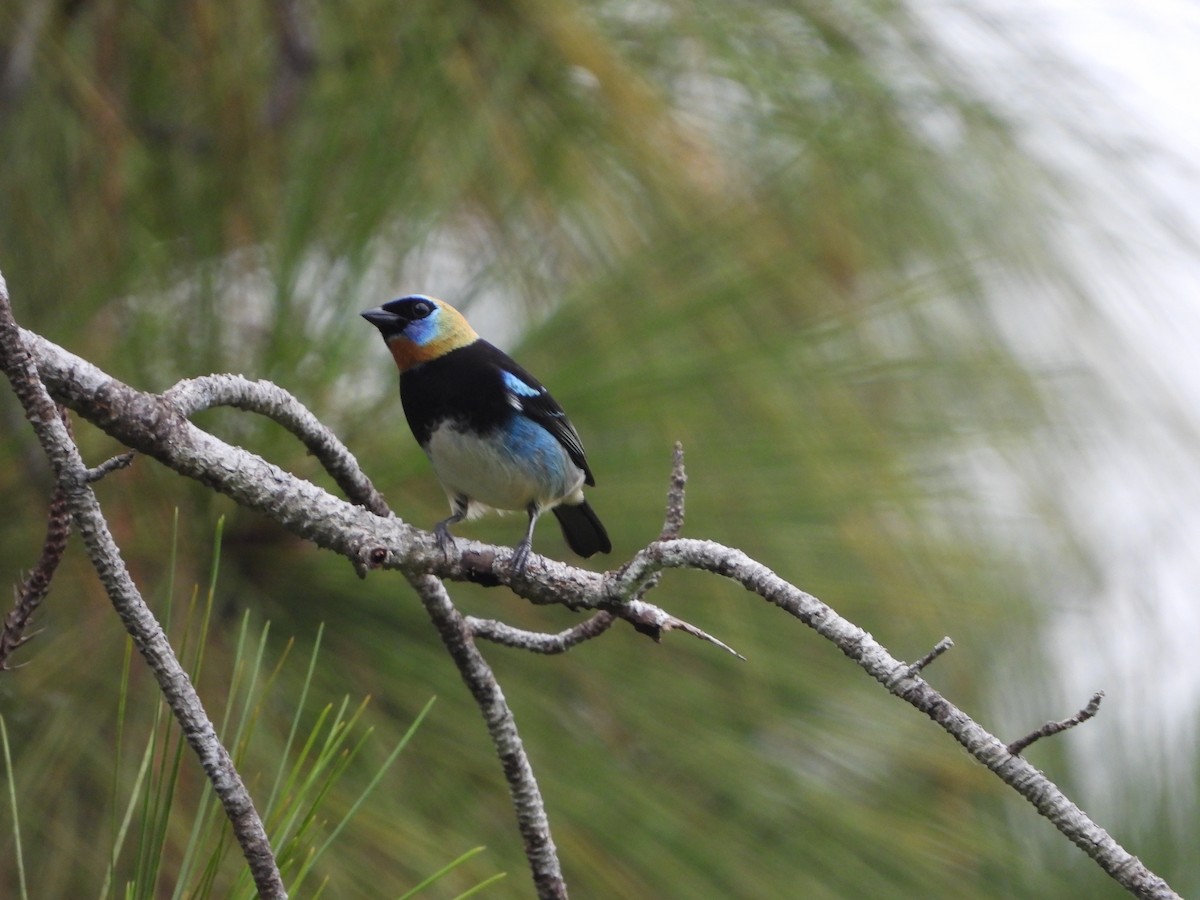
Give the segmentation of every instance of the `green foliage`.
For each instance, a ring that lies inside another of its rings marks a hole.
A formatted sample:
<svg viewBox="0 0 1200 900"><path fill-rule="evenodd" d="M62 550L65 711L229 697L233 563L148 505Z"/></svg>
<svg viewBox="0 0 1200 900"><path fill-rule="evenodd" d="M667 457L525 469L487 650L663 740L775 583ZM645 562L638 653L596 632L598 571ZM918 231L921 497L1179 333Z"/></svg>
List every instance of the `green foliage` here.
<svg viewBox="0 0 1200 900"><path fill-rule="evenodd" d="M111 772L108 831L91 827L88 851L78 848L66 879L51 874L63 868L43 839L57 824L38 815L31 857L38 876L49 880L46 894L35 877L37 895L90 895L99 887L99 897L255 897L255 890L215 794L203 778L175 720L153 684L134 685L132 642L126 639L119 679L111 759L98 759L99 766L85 777ZM324 706L311 721L307 700L320 657L320 630L301 679L289 678L290 640L270 667L269 624L253 639L249 610L242 617L232 655L232 671L224 674L226 697L219 732L244 780L265 786L258 803L290 896L317 896L333 879L324 872L324 857L349 822L360 812L432 707L430 699L382 762L365 763L361 757L374 741L373 728L367 724L367 699L350 710L348 698ZM67 747L51 747L52 757L39 759L44 743L26 738L14 763L4 719L0 716L0 735L8 780L21 897L28 896L18 812L22 802L37 810L23 794L22 773L40 765L66 765L70 755ZM194 592L179 627L170 628L172 591L167 590L165 616L190 677L199 682L212 622L218 554L214 553L210 586L204 599ZM344 785L351 766L373 773L356 795ZM431 884L472 857L472 852L446 865L424 884ZM279 695L279 684L298 688L298 694ZM318 873L323 884L315 890L305 882ZM82 741L86 730L81 720L74 737Z"/></svg>
<svg viewBox="0 0 1200 900"><path fill-rule="evenodd" d="M279 382L337 430L405 519L427 526L443 515L444 498L404 427L388 358L356 311L414 289L444 295L500 341L524 334L518 358L550 385L582 433L599 482L592 499L615 541L614 565L658 533L672 441L683 440L691 476L686 533L738 545L864 625L902 657L917 658L946 632L959 644L929 675L968 710L987 707L992 658L1028 641L1035 618L1020 580L962 491L973 453L1016 446L1040 422L1039 396L983 299L989 278L1041 283L1061 277L1041 238L1043 179L1015 150L1003 123L964 89L902 4L880 0L593 4L554 0L404 4L371 0L309 5L318 54L296 105L279 121L267 114L279 83L279 31L268 6L114 2L57 5L43 27L27 87L0 106L0 256L20 321L140 387L160 390L182 377L229 369ZM1033 816L932 728L886 697L813 635L713 578L671 574L654 598L747 654L742 664L672 634L661 648L622 628L559 659L489 650L540 776L569 884L580 897L1051 896L1105 891L1097 871L1061 867L1076 852L1046 830L1041 860L1027 842ZM209 523L228 515L221 589L209 614L204 683L235 725L239 753L252 732L275 764L250 789L260 801L288 783L341 817L386 763L372 746L398 746L431 692L443 701L319 867L339 896L400 894L470 846L490 848L438 882L439 896L470 891L499 869L514 873L483 896L527 896L525 868L502 780L477 714L414 599L393 576L358 580L348 566L142 459L97 489L139 580L161 580L174 508L183 505L178 564L182 584L204 573ZM84 860L99 809L114 810L99 772L132 783L144 757L112 754L127 743L107 702L121 664L121 632L85 565L66 561L24 671L0 682L4 715L30 739L16 765L23 810L38 810L35 842ZM231 869L229 854L208 849L220 820L210 811L180 827L175 797L200 790L158 726L146 764L143 806L110 827L142 890L181 872L214 890ZM1 571L32 560L48 480L10 398L0 395ZM199 424L332 488L289 435L248 415L211 412ZM286 855L290 875L307 879L319 823L306 803L280 789L270 821L300 842ZM456 584L452 593L471 612L552 631L575 617ZM313 636L324 621L321 658L302 675L288 665L279 633ZM374 695L373 742L349 737L359 715L335 697ZM42 896L72 896L72 874L42 865L30 877ZM470 535L513 544L520 527L511 519L472 524ZM0 36L17 33L24 3L0 7ZM111 440L79 428L89 458L113 452ZM143 671L131 663L127 696L148 703ZM251 647L246 614L276 625ZM566 553L548 525L534 549ZM9 855L0 854L0 878L16 885ZM296 746L311 768L283 768ZM81 865L77 877L98 885L101 869Z"/></svg>
<svg viewBox="0 0 1200 900"><path fill-rule="evenodd" d="M3 747L4 760L8 786L9 803L12 819L12 830L15 853L14 857L17 871L19 887L19 897L23 900L27 900L28 894L24 864L24 856L19 823L19 809L17 800L16 781L6 723L3 716L0 716L0 743Z"/></svg>

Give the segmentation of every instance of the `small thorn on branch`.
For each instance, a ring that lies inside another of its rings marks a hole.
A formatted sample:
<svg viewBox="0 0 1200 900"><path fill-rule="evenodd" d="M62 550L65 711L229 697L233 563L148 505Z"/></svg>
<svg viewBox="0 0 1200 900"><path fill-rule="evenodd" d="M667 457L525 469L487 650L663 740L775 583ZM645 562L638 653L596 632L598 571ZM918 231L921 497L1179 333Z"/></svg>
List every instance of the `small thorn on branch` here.
<svg viewBox="0 0 1200 900"><path fill-rule="evenodd" d="M1008 752L1014 756L1018 755L1029 746L1041 738L1055 735L1083 723L1097 714L1102 700L1105 695L1103 691L1098 691L1091 699L1086 706L1074 715L1064 720L1049 722L1033 732L1007 745Z"/></svg>
<svg viewBox="0 0 1200 900"><path fill-rule="evenodd" d="M954 646L953 640L948 636L941 639L925 656L910 665L907 673L909 677L913 677L919 674L922 670L939 657Z"/></svg>
<svg viewBox="0 0 1200 900"><path fill-rule="evenodd" d="M660 642L662 633L677 630L714 645L744 661L747 658L725 643L697 627L668 614L660 608L639 600L632 600L613 608L616 614L630 623L636 630L653 638L656 642Z"/></svg>
<svg viewBox="0 0 1200 900"><path fill-rule="evenodd" d="M685 493L687 478L684 466L684 455L682 442L676 441L673 448L671 477L668 489L665 518L658 540L667 541L679 538L684 524L685 506ZM657 641L660 639L661 628L654 624L630 620L635 629ZM661 572L655 572L640 586L633 599L640 599L657 586L661 580Z"/></svg>

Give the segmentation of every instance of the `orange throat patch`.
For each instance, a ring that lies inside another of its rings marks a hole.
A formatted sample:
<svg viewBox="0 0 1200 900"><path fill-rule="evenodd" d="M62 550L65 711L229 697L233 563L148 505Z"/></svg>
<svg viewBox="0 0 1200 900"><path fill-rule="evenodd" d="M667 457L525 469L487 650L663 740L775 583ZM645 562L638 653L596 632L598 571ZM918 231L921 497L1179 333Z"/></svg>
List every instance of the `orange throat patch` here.
<svg viewBox="0 0 1200 900"><path fill-rule="evenodd" d="M461 334L451 334L436 339L424 345L417 344L403 337L395 337L388 341L387 345L401 374L413 367L440 357L454 350L473 342L476 336L472 335L470 340L464 342Z"/></svg>

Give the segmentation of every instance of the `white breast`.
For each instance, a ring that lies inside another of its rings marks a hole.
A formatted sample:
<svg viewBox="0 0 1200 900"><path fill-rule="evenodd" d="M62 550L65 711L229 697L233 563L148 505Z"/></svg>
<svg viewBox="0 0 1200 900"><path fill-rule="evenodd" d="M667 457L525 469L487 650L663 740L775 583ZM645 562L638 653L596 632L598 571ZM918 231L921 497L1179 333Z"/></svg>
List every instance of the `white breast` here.
<svg viewBox="0 0 1200 900"><path fill-rule="evenodd" d="M484 438L462 432L450 424L443 424L432 434L426 449L438 477L449 496L466 495L471 501L467 517L474 517L488 507L500 510L524 510L534 501L545 511L567 498L577 502L581 499L584 474L570 459L565 450L553 437L538 426L530 425L536 432L507 436L498 431Z"/></svg>

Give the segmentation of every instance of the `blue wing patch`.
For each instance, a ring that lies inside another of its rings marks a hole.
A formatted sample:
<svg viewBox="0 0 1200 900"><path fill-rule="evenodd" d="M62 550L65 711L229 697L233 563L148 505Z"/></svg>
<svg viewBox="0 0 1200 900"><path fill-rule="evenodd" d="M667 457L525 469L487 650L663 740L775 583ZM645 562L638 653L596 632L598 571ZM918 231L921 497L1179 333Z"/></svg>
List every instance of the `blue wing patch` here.
<svg viewBox="0 0 1200 900"><path fill-rule="evenodd" d="M531 386L514 373L506 370L502 370L502 378L507 389L513 393L521 397L535 397L544 392L544 388Z"/></svg>
<svg viewBox="0 0 1200 900"><path fill-rule="evenodd" d="M562 408L542 385L526 373L497 350L501 378L511 405L522 414L548 431L563 447L576 465L585 472L585 484L594 485L594 479L587 464L583 448L578 434L567 418Z"/></svg>

